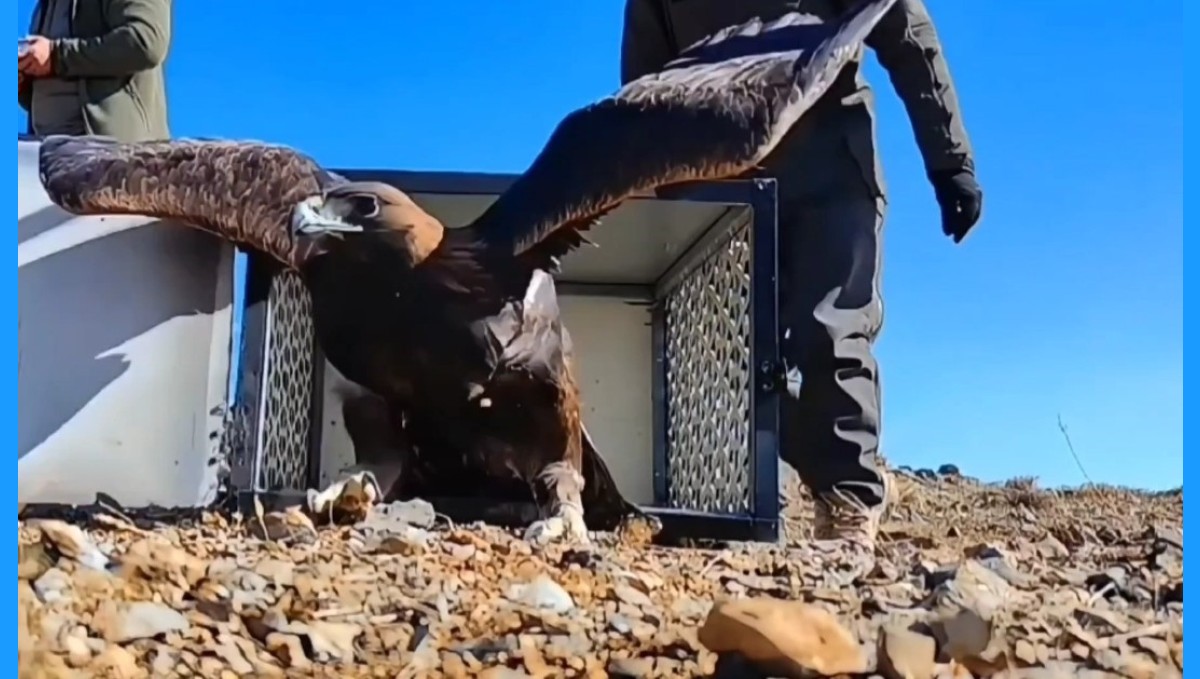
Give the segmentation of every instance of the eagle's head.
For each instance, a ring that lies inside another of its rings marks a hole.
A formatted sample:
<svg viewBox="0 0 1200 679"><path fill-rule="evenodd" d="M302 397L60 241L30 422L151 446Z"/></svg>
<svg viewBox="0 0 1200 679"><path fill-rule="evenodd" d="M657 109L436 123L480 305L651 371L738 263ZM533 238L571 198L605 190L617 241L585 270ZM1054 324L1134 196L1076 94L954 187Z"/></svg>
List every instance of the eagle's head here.
<svg viewBox="0 0 1200 679"><path fill-rule="evenodd" d="M444 228L438 221L419 207L403 191L382 182L353 182L334 187L319 195L311 196L295 206L292 213L292 231L296 237L326 237L332 239L331 250L349 247L359 250L359 245L403 250L413 264L423 261L441 242Z"/></svg>

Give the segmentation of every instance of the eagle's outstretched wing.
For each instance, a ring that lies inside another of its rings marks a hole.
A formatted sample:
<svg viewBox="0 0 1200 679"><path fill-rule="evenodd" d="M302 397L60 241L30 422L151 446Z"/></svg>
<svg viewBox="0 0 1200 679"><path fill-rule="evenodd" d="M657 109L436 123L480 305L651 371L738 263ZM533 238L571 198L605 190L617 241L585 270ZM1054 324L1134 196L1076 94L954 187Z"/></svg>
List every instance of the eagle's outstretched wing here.
<svg viewBox="0 0 1200 679"><path fill-rule="evenodd" d="M109 138L50 136L42 142L39 154L40 178L52 202L72 214L133 214L179 221L204 230L236 244L261 251L294 268L304 259L313 243L291 234L291 214L297 203L345 180L327 171L305 155L286 147L250 142L176 140L125 144Z"/></svg>
<svg viewBox="0 0 1200 679"><path fill-rule="evenodd" d="M846 65L858 57L860 45L896 0L864 0L839 20L827 24L814 23L810 16L792 13L768 24L758 20L723 30L687 49L661 73L647 75L626 85L614 95L571 113L562 121L526 172L472 224L480 239L544 265L582 244L582 231L629 196L667 184L735 176L757 165L779 142L792 126L824 93Z"/></svg>

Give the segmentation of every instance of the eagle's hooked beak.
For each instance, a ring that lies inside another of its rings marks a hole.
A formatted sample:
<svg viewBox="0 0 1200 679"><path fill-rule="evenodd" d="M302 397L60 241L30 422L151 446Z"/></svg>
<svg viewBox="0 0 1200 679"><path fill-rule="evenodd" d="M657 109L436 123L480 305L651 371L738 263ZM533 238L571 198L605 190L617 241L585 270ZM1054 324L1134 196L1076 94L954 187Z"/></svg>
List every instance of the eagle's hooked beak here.
<svg viewBox="0 0 1200 679"><path fill-rule="evenodd" d="M292 217L292 230L294 235L310 235L329 234L340 238L342 233L355 233L364 231L362 226L347 222L329 210L323 196L312 196L294 206Z"/></svg>

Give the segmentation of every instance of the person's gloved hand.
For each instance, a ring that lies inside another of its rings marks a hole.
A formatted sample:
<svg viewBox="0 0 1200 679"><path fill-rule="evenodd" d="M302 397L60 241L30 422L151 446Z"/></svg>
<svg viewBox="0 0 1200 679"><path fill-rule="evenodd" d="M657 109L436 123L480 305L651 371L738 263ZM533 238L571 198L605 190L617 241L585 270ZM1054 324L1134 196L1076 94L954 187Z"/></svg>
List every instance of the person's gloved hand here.
<svg viewBox="0 0 1200 679"><path fill-rule="evenodd" d="M980 218L982 205L982 191L972 171L964 169L960 170L935 171L929 175L942 215L942 229L945 235L951 237L956 244L961 242Z"/></svg>

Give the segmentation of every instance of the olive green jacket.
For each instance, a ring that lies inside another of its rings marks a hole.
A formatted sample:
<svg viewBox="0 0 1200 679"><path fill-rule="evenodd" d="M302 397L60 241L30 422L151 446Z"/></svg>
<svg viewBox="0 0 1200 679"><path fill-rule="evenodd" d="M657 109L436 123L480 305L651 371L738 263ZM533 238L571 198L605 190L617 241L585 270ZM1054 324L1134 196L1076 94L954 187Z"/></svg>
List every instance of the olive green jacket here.
<svg viewBox="0 0 1200 679"><path fill-rule="evenodd" d="M907 110L927 171L974 170L973 154L943 50L927 10L921 0L898 0L866 41L886 71ZM621 59L622 84L659 70L682 49L721 28L758 17L768 21L795 10L829 21L849 10L855 0L626 0ZM873 98L857 63L844 71L823 100L763 164L779 178L781 193L792 183L796 188L828 183L828 154L849 151L880 196L885 191L875 152ZM805 134L815 127L821 134Z"/></svg>
<svg viewBox="0 0 1200 679"><path fill-rule="evenodd" d="M171 0L72 0L72 38L56 40L51 59L54 76L78 80L88 133L115 137L123 142L169 138L163 67L170 43L171 27ZM34 12L29 33L36 35L42 30L45 2L40 0ZM27 79L18 92L19 104L28 112L33 95Z"/></svg>

